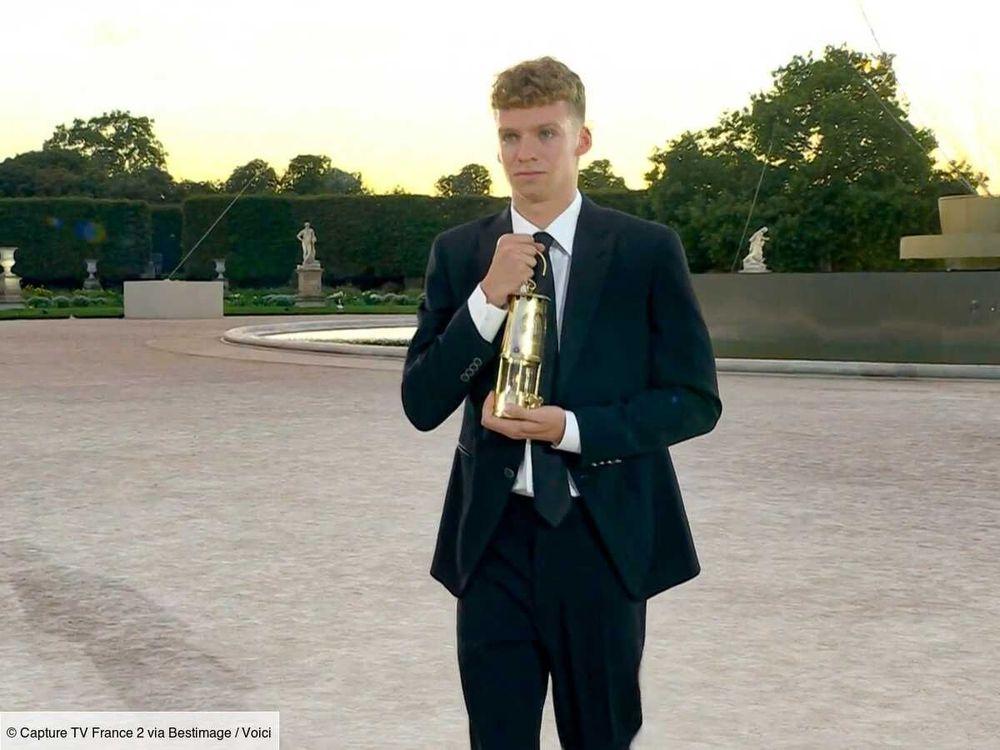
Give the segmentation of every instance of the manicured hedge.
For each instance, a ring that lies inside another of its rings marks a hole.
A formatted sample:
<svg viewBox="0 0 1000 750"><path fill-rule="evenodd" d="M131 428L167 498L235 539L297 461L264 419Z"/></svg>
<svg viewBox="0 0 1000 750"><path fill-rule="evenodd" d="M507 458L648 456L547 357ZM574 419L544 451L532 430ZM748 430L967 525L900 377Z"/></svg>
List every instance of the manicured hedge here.
<svg viewBox="0 0 1000 750"><path fill-rule="evenodd" d="M333 286L346 280L418 278L424 274L431 241L443 230L502 209L510 198L461 196L446 198L412 195L360 196L250 196L241 197L174 277L204 279L215 278L213 258L226 257L226 275L234 285L248 287L283 285L293 281L296 265L301 262L301 245L295 237L305 221L310 221L318 234L317 255L324 267L324 283ZM80 198L34 198L0 199L0 244L19 247L14 272L30 284L78 288L86 276L85 258L98 258L98 275L104 285L141 278L152 250L163 255L163 275L169 274L186 251L192 248L231 201L233 196L207 195L189 198L180 206L151 206L145 202ZM586 193L598 203L651 219L645 191L595 191Z"/></svg>
<svg viewBox="0 0 1000 750"><path fill-rule="evenodd" d="M151 205L151 227L152 235L151 240L153 253L159 253L162 257L162 267L164 276L168 275L177 264L181 257L180 253L183 223L183 211L180 204L173 204L161 206Z"/></svg>
<svg viewBox="0 0 1000 750"><path fill-rule="evenodd" d="M85 258L98 258L98 275L103 283L118 283L127 278L138 278L146 264L151 246L150 206L142 201L112 200L81 198L20 198L16 199L0 199L0 246L17 246L16 261L13 270L25 283L77 288L87 276Z"/></svg>
<svg viewBox="0 0 1000 750"><path fill-rule="evenodd" d="M444 229L501 210L510 198L461 196L449 198L407 195L365 196L244 196L234 205L183 266L188 278L213 278L213 258L226 257L226 276L236 285L261 286L288 282L301 258L301 245L295 236L307 220L317 232L317 256L324 268L324 283L332 285L357 276L388 278L423 276L432 239ZM192 248L231 201L233 196L209 195L192 197L184 202L183 248ZM598 203L648 218L650 214L644 191L597 191L587 194Z"/></svg>

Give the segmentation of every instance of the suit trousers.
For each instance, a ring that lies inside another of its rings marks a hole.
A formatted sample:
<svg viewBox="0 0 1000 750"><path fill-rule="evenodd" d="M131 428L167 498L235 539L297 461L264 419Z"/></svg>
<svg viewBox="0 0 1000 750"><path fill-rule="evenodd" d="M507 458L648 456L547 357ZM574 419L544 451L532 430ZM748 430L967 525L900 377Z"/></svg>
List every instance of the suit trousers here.
<svg viewBox="0 0 1000 750"><path fill-rule="evenodd" d="M457 649L462 689L469 719L470 742L472 750L538 750L542 713L551 674L555 720L562 747L571 750L627 750L642 723L639 671L645 636L646 602L629 598L580 496L573 499L572 509L557 527L552 527L535 511L533 498L511 492L497 528L462 596L457 600Z"/></svg>

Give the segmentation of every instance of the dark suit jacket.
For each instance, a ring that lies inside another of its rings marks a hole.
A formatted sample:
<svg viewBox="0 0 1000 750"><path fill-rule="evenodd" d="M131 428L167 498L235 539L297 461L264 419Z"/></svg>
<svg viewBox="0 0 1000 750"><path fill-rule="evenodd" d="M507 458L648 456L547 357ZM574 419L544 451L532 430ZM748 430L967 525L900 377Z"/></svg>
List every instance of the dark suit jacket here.
<svg viewBox="0 0 1000 750"><path fill-rule="evenodd" d="M596 204L584 194L574 241L561 333L558 371L552 403L575 412L582 453L561 452L585 503L629 595L638 602L697 575L700 569L668 447L712 430L721 415L713 350L692 285L682 244L674 229ZM524 454L525 440L514 440L481 425L482 404L496 381L503 328L491 343L481 336L470 314L467 298L488 272L499 236L513 231L509 204L503 211L444 231L433 240L426 271L425 298L417 312L418 326L408 348L401 385L402 406L409 421L422 432L437 428L464 402L464 414L447 487L430 574L460 598L500 518Z"/></svg>

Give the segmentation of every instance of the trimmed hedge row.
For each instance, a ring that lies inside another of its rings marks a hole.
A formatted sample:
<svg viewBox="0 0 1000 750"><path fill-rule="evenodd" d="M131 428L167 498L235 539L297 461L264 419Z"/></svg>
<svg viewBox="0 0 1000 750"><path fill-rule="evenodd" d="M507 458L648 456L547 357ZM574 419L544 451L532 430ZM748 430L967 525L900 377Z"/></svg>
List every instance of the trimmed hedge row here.
<svg viewBox="0 0 1000 750"><path fill-rule="evenodd" d="M422 196L245 196L238 201L183 266L189 278L211 278L213 258L226 257L226 275L235 285L258 286L288 282L302 258L301 244L295 237L308 220L317 233L317 257L324 266L324 283L361 276L416 276L422 274L430 242L442 227L489 213L498 202L497 198L463 198L439 199ZM192 248L233 198L213 195L193 197L184 202L183 248Z"/></svg>
<svg viewBox="0 0 1000 750"><path fill-rule="evenodd" d="M151 223L149 205L142 201L111 200L82 198L21 198L17 199L0 199L0 245L18 247L13 271L27 282L78 288L87 276L85 258L98 258L98 272L102 280L115 283L127 278L139 278L149 256Z"/></svg>
<svg viewBox="0 0 1000 750"><path fill-rule="evenodd" d="M236 285L261 286L288 282L301 258L301 244L295 237L307 220L317 233L316 256L324 266L324 283L331 285L356 277L415 278L424 274L431 242L436 235L447 228L499 211L509 202L509 198L460 196L445 198L405 195L367 196L251 196L240 199L184 265L188 278L213 278L213 258L226 257L226 276ZM194 196L184 202L183 247L192 248L232 199L229 195ZM647 218L652 218L645 191L588 191L595 202Z"/></svg>
<svg viewBox="0 0 1000 750"><path fill-rule="evenodd" d="M250 196L242 197L212 231L174 278L203 279L215 278L213 258L226 257L226 275L235 286L256 287L294 283L295 266L301 262L301 245L295 236L307 220L317 231L317 256L324 267L324 283L330 286L349 280L381 280L422 277L431 243L437 234L453 226L502 210L510 198L483 196L434 197L409 195L363 196ZM142 277L152 251L161 254L163 275L169 274L183 255L182 248L192 248L228 205L233 196L208 195L189 198L180 206L151 206L145 202L80 198L38 198L0 199L0 244L19 247L14 271L28 283L78 289L86 277L85 258L97 257L99 276L104 286ZM645 191L588 191L595 202L647 218L653 218Z"/></svg>
<svg viewBox="0 0 1000 750"><path fill-rule="evenodd" d="M160 254L162 259L162 271L164 276L168 275L175 267L181 258L181 243L183 227L183 210L180 204L159 206L151 205L151 248L153 253Z"/></svg>

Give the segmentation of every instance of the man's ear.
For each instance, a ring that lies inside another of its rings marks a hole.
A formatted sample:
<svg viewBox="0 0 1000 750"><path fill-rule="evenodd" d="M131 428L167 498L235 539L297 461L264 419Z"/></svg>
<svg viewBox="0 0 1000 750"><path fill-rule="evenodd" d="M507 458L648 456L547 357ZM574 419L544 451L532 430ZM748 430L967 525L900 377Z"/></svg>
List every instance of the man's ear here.
<svg viewBox="0 0 1000 750"><path fill-rule="evenodd" d="M584 124L581 128L578 138L578 144L574 153L576 156L580 156L586 153L591 149L592 143L592 136L589 128Z"/></svg>

